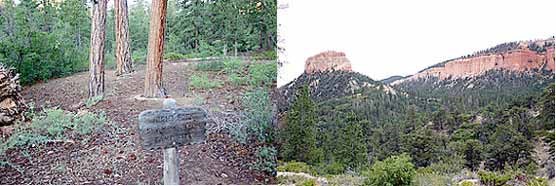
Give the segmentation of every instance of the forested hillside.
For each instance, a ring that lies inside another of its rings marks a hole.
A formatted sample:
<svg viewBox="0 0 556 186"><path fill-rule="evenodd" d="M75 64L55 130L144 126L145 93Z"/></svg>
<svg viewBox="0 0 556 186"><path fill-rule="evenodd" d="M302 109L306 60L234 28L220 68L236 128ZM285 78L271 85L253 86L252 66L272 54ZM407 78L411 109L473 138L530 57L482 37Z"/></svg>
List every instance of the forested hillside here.
<svg viewBox="0 0 556 186"><path fill-rule="evenodd" d="M452 185L456 184L471 185L548 185L554 177L554 71L542 69L529 69L524 71L492 70L470 77L444 79L433 77L404 81L391 87L354 72L338 72L332 71L303 75L279 89L281 93L291 95L291 103L286 102L281 113L281 137L279 141L282 162L279 171L294 172L303 172L326 179L330 184L379 185ZM283 183L300 183L323 182L318 179L304 179L292 180L287 176L278 179ZM481 55L493 52L510 50L500 46L470 56ZM367 86L349 86L353 84L367 84ZM507 44L510 49L515 45Z"/></svg>
<svg viewBox="0 0 556 186"><path fill-rule="evenodd" d="M91 31L91 2L79 0L49 1L23 0L16 3L12 0L5 0L0 2L0 63L16 68L17 72L21 74L21 83L25 85L58 77L66 76L76 72L87 70ZM198 57L203 57L225 55L238 55L242 53L254 53L255 57L268 58L275 58L274 48L276 43L276 2L264 0L260 1L241 0L225 1L169 0L167 10L167 27L165 40L165 58L170 60ZM149 26L150 5L142 0L138 0L130 3L129 12L129 26L130 44L133 63L144 63L147 53ZM109 68L115 68L115 32L114 9L109 7L106 19L105 65Z"/></svg>

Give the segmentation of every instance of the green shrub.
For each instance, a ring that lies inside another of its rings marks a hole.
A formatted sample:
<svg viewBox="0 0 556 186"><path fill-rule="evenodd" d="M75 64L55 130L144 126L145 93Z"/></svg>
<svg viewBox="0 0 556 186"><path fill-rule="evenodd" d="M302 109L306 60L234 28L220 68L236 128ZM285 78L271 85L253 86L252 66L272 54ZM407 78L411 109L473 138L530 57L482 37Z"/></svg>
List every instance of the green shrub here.
<svg viewBox="0 0 556 186"><path fill-rule="evenodd" d="M208 76L204 74L202 75L192 75L190 78L190 88L205 89L217 88L221 86L221 82L220 82L216 80L209 80Z"/></svg>
<svg viewBox="0 0 556 186"><path fill-rule="evenodd" d="M277 157L276 159L277 152L274 147L262 147L257 150L256 157L257 155L257 162L253 165L253 169L265 172L273 176L276 171L277 161Z"/></svg>
<svg viewBox="0 0 556 186"><path fill-rule="evenodd" d="M316 169L315 171L314 168L307 164L303 162L301 162L291 161L277 167L277 170L281 172L288 172L303 173L307 173L313 175L317 175Z"/></svg>
<svg viewBox="0 0 556 186"><path fill-rule="evenodd" d="M107 121L103 113L99 114L88 112L76 114L55 108L53 109L46 109L40 113L34 114L30 125L20 125L21 127L16 129L14 133L4 142L0 143L0 154L3 154L5 150L15 147L31 145L33 144L37 145L53 139L63 139L67 137L65 134L69 132L75 132L82 135L86 135L91 133L103 125Z"/></svg>
<svg viewBox="0 0 556 186"><path fill-rule="evenodd" d="M254 63L249 66L249 84L252 86L268 86L272 85L272 83L276 81L277 73L277 67L275 62L271 63Z"/></svg>
<svg viewBox="0 0 556 186"><path fill-rule="evenodd" d="M201 71L221 71L223 70L225 66L223 61L201 61L203 62L198 62L196 65L196 70Z"/></svg>
<svg viewBox="0 0 556 186"><path fill-rule="evenodd" d="M85 104L86 108L89 108L95 105L100 102L103 98L103 96L97 96L90 98L85 101Z"/></svg>
<svg viewBox="0 0 556 186"><path fill-rule="evenodd" d="M377 185L392 186L396 186L411 185L412 180L416 173L414 166L411 162L411 158L405 154L398 156L392 156L382 161L378 161L374 164L372 166L370 170L362 173L368 178L365 182L366 185Z"/></svg>
<svg viewBox="0 0 556 186"><path fill-rule="evenodd" d="M232 85L236 86L240 86L248 84L247 83L247 78L242 76L237 73L233 73L228 76L228 80L232 83Z"/></svg>
<svg viewBox="0 0 556 186"><path fill-rule="evenodd" d="M338 174L340 175L327 176L327 180L329 185L334 186L345 186L343 185L355 186L364 185L365 178L360 176L348 174Z"/></svg>
<svg viewBox="0 0 556 186"><path fill-rule="evenodd" d="M473 182L469 181L464 181L460 183L460 186L475 186L475 184Z"/></svg>
<svg viewBox="0 0 556 186"><path fill-rule="evenodd" d="M172 52L168 52L170 53L165 53L163 57L164 57L165 60L169 60L172 61L176 60L185 59L186 57L185 55L178 53Z"/></svg>
<svg viewBox="0 0 556 186"><path fill-rule="evenodd" d="M242 104L244 108L244 112L243 113L244 119L235 125L229 125L226 129L231 135L234 139L241 143L245 143L249 140L255 140L259 142L266 142L273 143L274 133L271 126L272 110L270 99L267 91L263 89L256 89L246 93L242 99Z"/></svg>
<svg viewBox="0 0 556 186"><path fill-rule="evenodd" d="M495 172L479 171L478 173L480 180L481 183L487 186L501 186L505 185L508 181L512 179L512 175L507 173L503 174L498 174Z"/></svg>
<svg viewBox="0 0 556 186"><path fill-rule="evenodd" d="M327 164L325 165L324 170L326 174L336 175L344 173L345 167L344 165L338 162L332 162L334 163Z"/></svg>
<svg viewBox="0 0 556 186"><path fill-rule="evenodd" d="M252 57L256 59L275 60L277 59L277 54L276 50L268 50L266 51L253 53Z"/></svg>
<svg viewBox="0 0 556 186"><path fill-rule="evenodd" d="M305 186L317 186L316 180L312 179L308 179L310 180L306 180L300 184L296 184L296 185Z"/></svg>
<svg viewBox="0 0 556 186"><path fill-rule="evenodd" d="M243 70L243 66L242 62L238 59L231 59L231 58L223 61L224 67L224 71L228 74L238 73L242 71Z"/></svg>
<svg viewBox="0 0 556 186"><path fill-rule="evenodd" d="M547 186L549 185L547 180L546 178L542 178L534 177L532 178L527 182L527 186Z"/></svg>
<svg viewBox="0 0 556 186"><path fill-rule="evenodd" d="M132 62L135 64L146 64L146 56L147 52L145 51L133 51L132 54Z"/></svg>
<svg viewBox="0 0 556 186"><path fill-rule="evenodd" d="M451 183L451 179L448 175L440 174L435 172L431 172L433 173L417 173L413 179L412 184L412 185L417 186L439 186L454 185L452 184Z"/></svg>

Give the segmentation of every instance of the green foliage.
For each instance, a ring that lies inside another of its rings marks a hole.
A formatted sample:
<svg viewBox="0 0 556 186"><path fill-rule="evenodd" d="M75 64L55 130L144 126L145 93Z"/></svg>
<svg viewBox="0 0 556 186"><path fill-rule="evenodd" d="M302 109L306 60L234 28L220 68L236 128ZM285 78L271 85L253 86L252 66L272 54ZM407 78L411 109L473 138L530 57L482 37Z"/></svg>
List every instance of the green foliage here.
<svg viewBox="0 0 556 186"><path fill-rule="evenodd" d="M378 161L373 164L369 171L363 173L367 178L364 185L372 185L393 186L397 186L410 185L412 180L416 173L414 166L411 162L411 159L408 155L404 154L399 156L393 156L382 161Z"/></svg>
<svg viewBox="0 0 556 186"><path fill-rule="evenodd" d="M444 174L442 174L435 172L423 173L421 172L416 174L412 181L412 185L415 186L441 186L452 185L451 181L452 182L450 177Z"/></svg>
<svg viewBox="0 0 556 186"><path fill-rule="evenodd" d="M542 129L549 130L554 129L555 117L555 84L550 84L552 85L547 86L542 93L542 94L539 98L540 111L539 115L539 119L540 126Z"/></svg>
<svg viewBox="0 0 556 186"><path fill-rule="evenodd" d="M320 159L323 155L318 153L323 151L316 148L316 133L317 127L316 129L317 116L315 110L315 106L309 95L309 90L306 86L298 91L294 104L286 117L286 125L281 134L284 138L283 144L281 149L282 155L286 161L294 160L298 161L307 162L314 164L318 164Z"/></svg>
<svg viewBox="0 0 556 186"><path fill-rule="evenodd" d="M277 74L277 64L276 62L273 62L269 63L252 63L249 67L249 80L248 80L250 85L255 87L260 86L269 86L273 84L276 80Z"/></svg>
<svg viewBox="0 0 556 186"><path fill-rule="evenodd" d="M257 89L246 93L242 102L245 109L244 114L246 118L243 122L245 122L244 126L247 126L247 131L248 135L254 137L257 141L262 142L273 142L273 133L271 124L272 114L272 107L270 99L268 92L262 89Z"/></svg>
<svg viewBox="0 0 556 186"><path fill-rule="evenodd" d="M223 61L215 60L217 61L208 61L198 62L196 65L196 70L201 71L221 71L223 70L225 66Z"/></svg>
<svg viewBox="0 0 556 186"><path fill-rule="evenodd" d="M97 96L90 98L85 101L85 105L88 109L89 108L95 105L99 102L103 100L103 96Z"/></svg>
<svg viewBox="0 0 556 186"><path fill-rule="evenodd" d="M308 179L310 180L306 180L304 181L300 184L298 185L303 186L317 186L316 180L312 179Z"/></svg>
<svg viewBox="0 0 556 186"><path fill-rule="evenodd" d="M465 181L461 182L460 186L475 186L473 182L469 181Z"/></svg>
<svg viewBox="0 0 556 186"><path fill-rule="evenodd" d="M173 61L183 59L187 58L186 57L186 56L182 54L173 52L169 52L164 54L164 59L167 60Z"/></svg>
<svg viewBox="0 0 556 186"><path fill-rule="evenodd" d="M530 142L525 139L522 135L513 128L509 126L503 125L498 125L495 132L490 138L490 143L486 146L487 149L485 167L490 170L503 170L506 164L514 165L519 167L523 167L527 165L533 159L531 154L533 147Z"/></svg>
<svg viewBox="0 0 556 186"><path fill-rule="evenodd" d="M4 10L0 15L0 62L16 69L17 73L21 74L21 82L24 86L39 81L44 81L51 78L62 77L78 71L86 70L87 66L89 32L90 22L87 15L87 6L78 0L70 0L57 4L40 1L23 0L16 4L11 1L3 2Z"/></svg>
<svg viewBox="0 0 556 186"><path fill-rule="evenodd" d="M276 60L278 58L276 50L266 50L268 51L258 52L255 53L251 56L256 59L272 60Z"/></svg>
<svg viewBox="0 0 556 186"><path fill-rule="evenodd" d="M269 174L274 175L276 170L277 164L277 158L276 160L277 153L276 149L273 147L262 147L257 150L256 156L257 158L257 162L253 165L253 169L265 172Z"/></svg>
<svg viewBox="0 0 556 186"><path fill-rule="evenodd" d="M549 184L548 180L544 178L541 178L535 177L531 179L527 182L527 186L548 186Z"/></svg>
<svg viewBox="0 0 556 186"><path fill-rule="evenodd" d="M312 166L308 165L305 163L304 162L290 161L291 162L284 163L284 164L277 167L277 170L281 172L288 172L303 173L307 173L312 175L316 175L317 173L317 172Z"/></svg>
<svg viewBox="0 0 556 186"><path fill-rule="evenodd" d="M189 84L190 88L201 89L207 89L218 88L222 86L222 84L220 81L216 80L210 80L206 74L203 74L199 75L193 75L190 77Z"/></svg>
<svg viewBox="0 0 556 186"><path fill-rule="evenodd" d="M482 160L482 144L477 140L469 140L465 142L465 145L464 156L466 163L465 161L465 166L471 170L474 171L478 169Z"/></svg>
<svg viewBox="0 0 556 186"><path fill-rule="evenodd" d="M344 173L345 168L344 164L337 162L331 162L333 163L325 164L325 165L323 169L320 170L324 170L324 173L332 175L336 175Z"/></svg>
<svg viewBox="0 0 556 186"><path fill-rule="evenodd" d="M225 72L228 74L234 74L239 73L243 70L243 66L242 62L238 59L234 59L230 58L223 61L224 68L224 72Z"/></svg>
<svg viewBox="0 0 556 186"><path fill-rule="evenodd" d="M447 149L445 149L443 145L447 140L430 130L414 131L407 136L406 137L403 146L404 151L410 154L413 159L414 164L419 167L425 167L433 163L439 161L443 157L447 155Z"/></svg>
<svg viewBox="0 0 556 186"><path fill-rule="evenodd" d="M247 78L242 76L237 73L233 73L228 76L228 80L232 83L232 85L236 86L240 86L248 84L247 83Z"/></svg>
<svg viewBox="0 0 556 186"><path fill-rule="evenodd" d="M502 186L506 184L511 178L512 180L512 175L510 174L501 174L501 175L494 172L479 171L478 173L479 177L481 183L487 186Z"/></svg>
<svg viewBox="0 0 556 186"><path fill-rule="evenodd" d="M336 147L335 159L350 168L355 169L361 168L367 165L367 150L365 138L363 131L362 125L356 117L354 113L348 113L346 117L345 124L341 130L339 135L337 139L338 144Z"/></svg>
<svg viewBox="0 0 556 186"><path fill-rule="evenodd" d="M99 114L96 114L88 112L76 114L55 108L53 109L48 109L36 114L32 114L33 117L30 125L20 125L15 131L7 140L0 143L0 154L2 154L8 149L16 147L41 144L53 139L64 139L71 135L72 131L84 136L90 134L107 122L103 113Z"/></svg>

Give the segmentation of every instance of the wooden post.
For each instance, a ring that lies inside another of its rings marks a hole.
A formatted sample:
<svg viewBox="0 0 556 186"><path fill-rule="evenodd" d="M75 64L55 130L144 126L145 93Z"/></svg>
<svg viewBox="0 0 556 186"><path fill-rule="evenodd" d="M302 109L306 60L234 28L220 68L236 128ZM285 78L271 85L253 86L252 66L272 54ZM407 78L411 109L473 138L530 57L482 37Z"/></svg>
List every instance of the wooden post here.
<svg viewBox="0 0 556 186"><path fill-rule="evenodd" d="M179 161L176 147L170 147L172 148L167 148L163 150L164 161L163 180L165 185L179 185ZM163 103L163 108L168 109L175 108L176 106L176 101L173 99L165 99Z"/></svg>
<svg viewBox="0 0 556 186"><path fill-rule="evenodd" d="M206 111L198 107L176 107L176 101L172 99L165 99L163 103L164 109L150 110L143 111L139 116L139 133L141 137L143 149L150 150L163 149L164 162L163 177L163 181L165 185L179 185L179 162L177 148L184 145L203 143L206 139L206 124L208 120Z"/></svg>

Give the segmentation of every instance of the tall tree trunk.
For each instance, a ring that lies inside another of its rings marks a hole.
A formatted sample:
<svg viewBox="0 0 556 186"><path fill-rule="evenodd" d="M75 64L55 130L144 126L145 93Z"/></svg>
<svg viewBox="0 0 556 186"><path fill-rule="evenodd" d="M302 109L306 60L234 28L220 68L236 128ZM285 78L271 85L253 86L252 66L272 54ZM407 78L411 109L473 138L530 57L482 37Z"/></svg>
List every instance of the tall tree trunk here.
<svg viewBox="0 0 556 186"><path fill-rule="evenodd" d="M90 45L90 53L89 58L90 64L89 71L90 73L89 90L88 94L89 98L99 96L103 96L104 92L104 59L105 37L106 14L107 4L107 0L97 0L93 2L93 14L91 32Z"/></svg>
<svg viewBox="0 0 556 186"><path fill-rule="evenodd" d="M129 38L128 13L127 0L114 0L115 22L116 47L115 53L116 55L116 72L115 72L117 76L124 74L130 73L133 71L132 66L130 46Z"/></svg>
<svg viewBox="0 0 556 186"><path fill-rule="evenodd" d="M167 0L152 0L151 10L152 8L150 23L149 40L148 44L147 63L145 82L144 97L166 97L166 92L163 86L162 77L163 64L162 61L164 45L164 37L166 17Z"/></svg>

